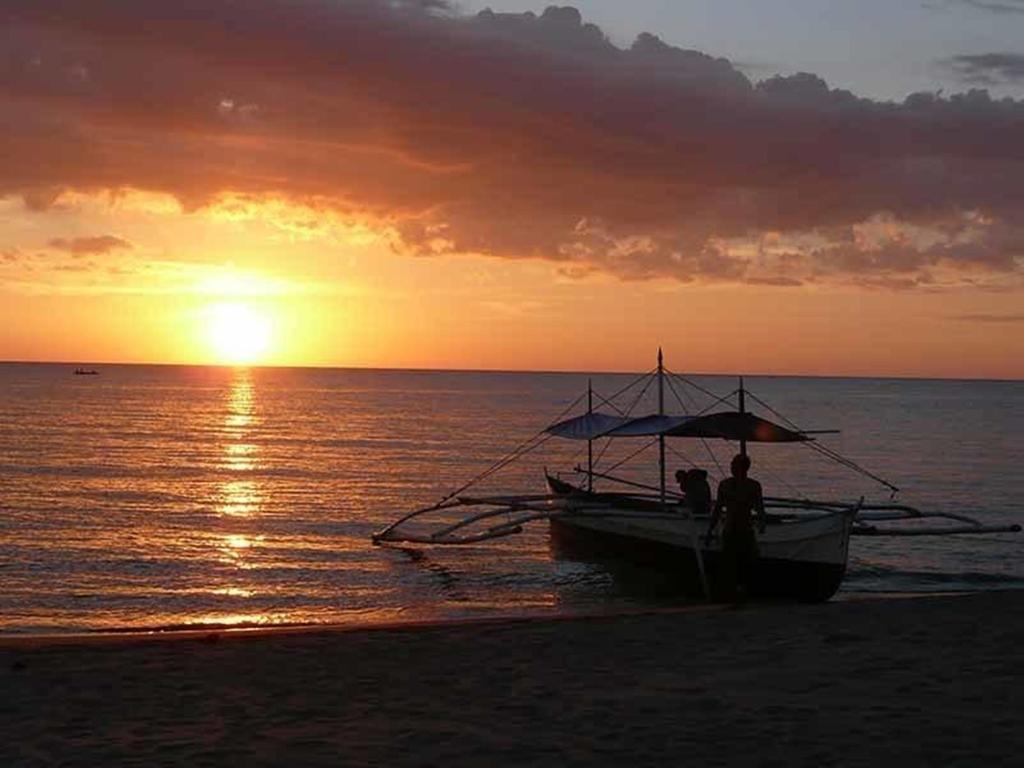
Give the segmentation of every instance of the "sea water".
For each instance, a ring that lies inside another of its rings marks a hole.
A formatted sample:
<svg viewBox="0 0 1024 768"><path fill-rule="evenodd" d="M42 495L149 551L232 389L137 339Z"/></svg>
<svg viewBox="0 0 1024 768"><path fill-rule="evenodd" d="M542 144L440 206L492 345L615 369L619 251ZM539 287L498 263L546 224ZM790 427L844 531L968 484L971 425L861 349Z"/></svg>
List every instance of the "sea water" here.
<svg viewBox="0 0 1024 768"><path fill-rule="evenodd" d="M402 513L437 500L534 435L573 404L591 379L598 396L609 396L637 379L631 375L96 365L98 376L73 376L74 364L0 364L0 633L320 623L365 623L503 615L550 615L678 604L683 599L607 564L570 561L551 549L546 523L498 541L452 549L373 547L369 536ZM968 514L989 525L1024 522L1024 477L1019 464L1024 446L1024 382L927 380L747 377L749 391L805 429L838 429L820 440L901 489L896 500L937 511ZM848 576L839 595L1024 588L1024 535L998 535L852 540ZM753 471L769 495L883 501L893 498L890 489L825 459L806 445L752 445ZM543 469L579 480L572 468L587 464L586 444L542 439L538 448L470 491L544 493ZM613 474L656 485L657 447L645 439L594 445L599 468L608 469L638 451ZM688 376L663 390L667 410L696 412L737 387L734 377ZM722 441L669 440L668 470L698 464L718 478L736 447ZM656 410L656 386L635 385L615 402L640 414ZM757 400L749 400L756 412L770 415Z"/></svg>

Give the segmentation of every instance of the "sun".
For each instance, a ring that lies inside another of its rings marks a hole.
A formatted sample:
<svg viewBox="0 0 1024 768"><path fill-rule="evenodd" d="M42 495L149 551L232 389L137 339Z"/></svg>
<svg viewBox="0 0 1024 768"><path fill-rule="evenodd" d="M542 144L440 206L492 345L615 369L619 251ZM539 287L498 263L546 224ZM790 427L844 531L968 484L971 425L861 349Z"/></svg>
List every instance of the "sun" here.
<svg viewBox="0 0 1024 768"><path fill-rule="evenodd" d="M212 351L218 362L234 365L246 365L261 362L269 351L271 340L271 324L269 318L264 314L243 303L232 302L210 305L208 313L207 338Z"/></svg>

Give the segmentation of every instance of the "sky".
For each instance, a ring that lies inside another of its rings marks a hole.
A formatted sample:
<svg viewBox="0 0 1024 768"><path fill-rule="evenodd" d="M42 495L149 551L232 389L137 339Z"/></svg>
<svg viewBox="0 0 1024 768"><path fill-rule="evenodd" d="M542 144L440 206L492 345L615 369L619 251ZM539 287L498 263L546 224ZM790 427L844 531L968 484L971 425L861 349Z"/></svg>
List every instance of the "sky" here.
<svg viewBox="0 0 1024 768"><path fill-rule="evenodd" d="M674 370L695 372L1024 378L1024 13L1019 0L674 2L593 0L548 9L544 3L422 0L183 0L179 2L0 0L0 317L0 360L143 362L548 370L647 370L662 345Z"/></svg>

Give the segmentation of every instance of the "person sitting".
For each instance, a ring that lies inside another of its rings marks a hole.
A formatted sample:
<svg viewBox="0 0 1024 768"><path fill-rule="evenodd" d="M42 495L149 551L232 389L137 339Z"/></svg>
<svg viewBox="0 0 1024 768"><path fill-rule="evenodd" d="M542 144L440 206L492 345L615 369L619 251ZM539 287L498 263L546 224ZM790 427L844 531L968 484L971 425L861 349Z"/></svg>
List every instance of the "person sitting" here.
<svg viewBox="0 0 1024 768"><path fill-rule="evenodd" d="M679 503L682 505L688 505L687 490L687 476L688 474L686 470L680 469L675 472L675 477L680 489Z"/></svg>
<svg viewBox="0 0 1024 768"><path fill-rule="evenodd" d="M707 471L699 468L693 468L686 473L685 488L686 499L694 515L702 516L709 515L711 508L711 489L707 479Z"/></svg>
<svg viewBox="0 0 1024 768"><path fill-rule="evenodd" d="M707 471L699 468L687 470L680 469L675 474L676 480L680 487L680 504L689 507L695 515L709 515L711 504L711 490L707 480Z"/></svg>

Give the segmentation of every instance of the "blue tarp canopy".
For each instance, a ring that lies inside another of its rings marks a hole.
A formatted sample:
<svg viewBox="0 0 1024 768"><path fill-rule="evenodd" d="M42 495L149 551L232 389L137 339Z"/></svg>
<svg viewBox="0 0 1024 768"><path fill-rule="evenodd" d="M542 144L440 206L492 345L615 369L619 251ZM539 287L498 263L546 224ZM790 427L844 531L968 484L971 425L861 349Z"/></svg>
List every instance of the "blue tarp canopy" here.
<svg viewBox="0 0 1024 768"><path fill-rule="evenodd" d="M809 436L749 413L731 412L721 412L695 416L651 415L635 418L593 412L556 423L545 429L550 434L568 439L589 440L604 437L634 437L657 436L701 438L717 438L736 441L743 440L751 442L801 442L811 440Z"/></svg>
<svg viewBox="0 0 1024 768"><path fill-rule="evenodd" d="M547 427L545 431L559 437L576 440L588 440L603 436L617 428L634 420L628 417L606 414L597 411L570 418Z"/></svg>

